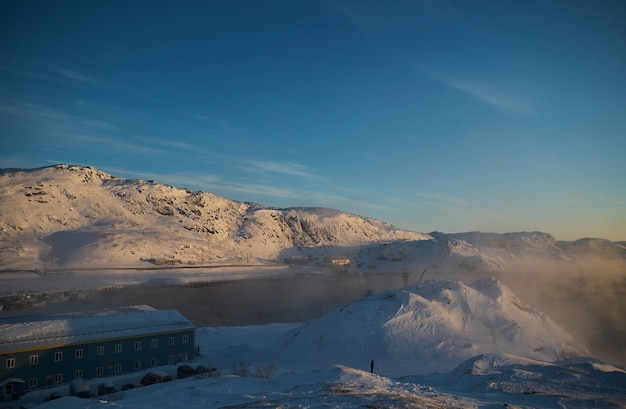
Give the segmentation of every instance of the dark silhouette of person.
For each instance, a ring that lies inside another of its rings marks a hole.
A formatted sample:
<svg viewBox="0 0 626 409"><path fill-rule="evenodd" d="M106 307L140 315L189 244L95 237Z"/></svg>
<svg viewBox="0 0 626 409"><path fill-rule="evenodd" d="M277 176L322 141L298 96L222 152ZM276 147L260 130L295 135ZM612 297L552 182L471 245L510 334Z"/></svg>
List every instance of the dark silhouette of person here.
<svg viewBox="0 0 626 409"><path fill-rule="evenodd" d="M370 373L373 373L374 369L374 360L371 360L370 365Z"/></svg>

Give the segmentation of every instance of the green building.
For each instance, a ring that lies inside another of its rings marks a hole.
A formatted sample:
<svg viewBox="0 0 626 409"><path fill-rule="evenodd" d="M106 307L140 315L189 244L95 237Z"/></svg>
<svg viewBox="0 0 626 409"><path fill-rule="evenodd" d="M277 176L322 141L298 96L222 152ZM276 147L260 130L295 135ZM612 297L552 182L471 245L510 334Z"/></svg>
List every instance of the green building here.
<svg viewBox="0 0 626 409"><path fill-rule="evenodd" d="M159 310L143 305L87 312L0 318L0 399L13 399L25 391L68 383L75 379L92 379L146 370L150 368L193 360L195 356L195 326L175 310Z"/></svg>

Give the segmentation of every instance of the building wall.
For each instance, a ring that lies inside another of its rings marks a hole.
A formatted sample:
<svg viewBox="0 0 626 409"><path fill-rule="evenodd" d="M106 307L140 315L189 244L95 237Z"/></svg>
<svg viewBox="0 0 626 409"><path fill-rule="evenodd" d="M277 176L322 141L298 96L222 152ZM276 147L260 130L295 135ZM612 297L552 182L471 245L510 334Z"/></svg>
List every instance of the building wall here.
<svg viewBox="0 0 626 409"><path fill-rule="evenodd" d="M46 387L69 382L76 378L90 379L147 370L152 367L188 361L195 358L195 332L192 328L182 331L166 333L145 334L119 339L110 339L84 344L76 344L5 353L0 352L0 380L11 378L20 378L24 380L26 390Z"/></svg>

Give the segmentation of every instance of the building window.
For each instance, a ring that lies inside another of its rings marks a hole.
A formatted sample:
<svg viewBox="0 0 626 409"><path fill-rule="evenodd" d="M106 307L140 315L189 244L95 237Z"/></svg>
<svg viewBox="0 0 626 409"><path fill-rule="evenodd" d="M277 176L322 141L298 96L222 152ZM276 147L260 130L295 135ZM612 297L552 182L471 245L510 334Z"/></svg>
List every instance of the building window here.
<svg viewBox="0 0 626 409"><path fill-rule="evenodd" d="M122 351L122 344L115 344L115 353L121 353Z"/></svg>
<svg viewBox="0 0 626 409"><path fill-rule="evenodd" d="M141 369L141 361L134 361L134 370L138 370Z"/></svg>
<svg viewBox="0 0 626 409"><path fill-rule="evenodd" d="M169 355L168 358L168 364L173 364L175 362L175 358L174 355Z"/></svg>
<svg viewBox="0 0 626 409"><path fill-rule="evenodd" d="M38 385L38 378L30 378L29 381L29 388L36 388Z"/></svg>
<svg viewBox="0 0 626 409"><path fill-rule="evenodd" d="M75 358L78 359L82 359L83 357L83 349L76 349L75 352Z"/></svg>
<svg viewBox="0 0 626 409"><path fill-rule="evenodd" d="M188 358L188 354L186 353L184 353L183 356L183 361L187 361L189 360Z"/></svg>
<svg viewBox="0 0 626 409"><path fill-rule="evenodd" d="M77 379L82 379L83 377L83 371L81 370L76 370L75 373L74 378Z"/></svg>
<svg viewBox="0 0 626 409"><path fill-rule="evenodd" d="M152 358L151 361L151 367L155 367L158 366L158 359L156 358Z"/></svg>
<svg viewBox="0 0 626 409"><path fill-rule="evenodd" d="M104 374L104 367L100 366L102 367L97 367L96 370L96 376L103 376Z"/></svg>
<svg viewBox="0 0 626 409"><path fill-rule="evenodd" d="M137 350L141 350L142 343L140 342L142 341L135 341L135 344L134 349Z"/></svg>
<svg viewBox="0 0 626 409"><path fill-rule="evenodd" d="M104 355L104 346L98 346L97 349L97 355L100 356Z"/></svg>
<svg viewBox="0 0 626 409"><path fill-rule="evenodd" d="M30 366L38 366L38 355L30 355L29 362Z"/></svg>
<svg viewBox="0 0 626 409"><path fill-rule="evenodd" d="M153 348L157 348L158 346L158 339L152 339L151 342L151 347Z"/></svg>
<svg viewBox="0 0 626 409"><path fill-rule="evenodd" d="M62 374L55 374L54 377L54 382L55 384L59 384L62 383Z"/></svg>
<svg viewBox="0 0 626 409"><path fill-rule="evenodd" d="M114 367L114 372L116 373L120 373L122 370L122 365L120 364L115 364Z"/></svg>
<svg viewBox="0 0 626 409"><path fill-rule="evenodd" d="M188 343L189 341L189 336L187 335L183 335L182 340L183 343Z"/></svg>
<svg viewBox="0 0 626 409"><path fill-rule="evenodd" d="M6 361L6 369L11 369L15 368L16 364L16 362L15 358L7 358Z"/></svg>
<svg viewBox="0 0 626 409"><path fill-rule="evenodd" d="M173 337L169 337L168 341L168 345L174 345L175 343L175 338Z"/></svg>
<svg viewBox="0 0 626 409"><path fill-rule="evenodd" d="M54 360L55 362L59 362L63 360L63 352L55 352Z"/></svg>

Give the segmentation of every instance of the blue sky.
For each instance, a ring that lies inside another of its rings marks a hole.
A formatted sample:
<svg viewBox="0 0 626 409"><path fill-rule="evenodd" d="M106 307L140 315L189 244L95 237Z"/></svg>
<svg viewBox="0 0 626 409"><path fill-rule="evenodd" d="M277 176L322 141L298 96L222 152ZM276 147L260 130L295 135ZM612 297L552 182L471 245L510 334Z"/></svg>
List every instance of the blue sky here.
<svg viewBox="0 0 626 409"><path fill-rule="evenodd" d="M542 230L564 240L593 236L626 241L626 4L622 1L237 1L24 1L0 3L0 167L30 168L60 163L91 165L120 177L150 179L274 207L323 206L376 218L410 230L456 232L475 230L498 232Z"/></svg>

